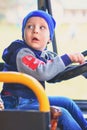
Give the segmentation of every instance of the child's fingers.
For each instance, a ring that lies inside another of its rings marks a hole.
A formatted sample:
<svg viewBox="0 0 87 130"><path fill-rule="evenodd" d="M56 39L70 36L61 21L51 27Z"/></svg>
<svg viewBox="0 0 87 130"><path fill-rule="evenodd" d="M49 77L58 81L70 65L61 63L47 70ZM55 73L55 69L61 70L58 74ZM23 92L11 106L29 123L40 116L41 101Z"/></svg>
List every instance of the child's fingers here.
<svg viewBox="0 0 87 130"><path fill-rule="evenodd" d="M76 53L74 54L70 54L68 55L70 58L72 62L79 63L81 64L85 62L85 57L80 53Z"/></svg>

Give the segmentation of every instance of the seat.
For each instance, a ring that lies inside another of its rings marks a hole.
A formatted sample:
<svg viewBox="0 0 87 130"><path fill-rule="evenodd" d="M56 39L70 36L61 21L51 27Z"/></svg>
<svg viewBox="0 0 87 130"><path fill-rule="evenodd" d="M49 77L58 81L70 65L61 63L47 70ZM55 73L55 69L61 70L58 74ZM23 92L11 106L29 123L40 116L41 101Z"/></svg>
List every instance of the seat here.
<svg viewBox="0 0 87 130"><path fill-rule="evenodd" d="M0 72L0 82L15 83L20 83L25 85L31 89L35 93L40 105L39 107L39 111L31 110L6 110L0 111L0 129L3 130L56 130L58 119L58 118L61 114L61 112L59 108L55 108L55 106L49 106L49 102L47 97L45 93L45 91L39 82L34 78L26 74L21 73L17 72ZM56 122L56 126L55 128L55 124ZM44 98L44 103L43 101Z"/></svg>

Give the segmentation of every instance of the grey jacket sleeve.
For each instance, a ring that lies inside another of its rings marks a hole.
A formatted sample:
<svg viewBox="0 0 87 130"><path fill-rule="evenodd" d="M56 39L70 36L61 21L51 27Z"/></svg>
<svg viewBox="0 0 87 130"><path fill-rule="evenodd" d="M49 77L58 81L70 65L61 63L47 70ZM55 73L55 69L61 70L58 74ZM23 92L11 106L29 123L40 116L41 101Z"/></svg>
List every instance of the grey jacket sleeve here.
<svg viewBox="0 0 87 130"><path fill-rule="evenodd" d="M21 49L18 53L16 58L17 68L19 72L22 72L32 76L38 80L41 81L46 81L51 79L59 73L63 71L64 71L65 67L65 66L62 60L59 56L55 56L52 60L47 60L47 63L45 63L42 61L36 58L33 52L27 48L22 48L24 49Z"/></svg>

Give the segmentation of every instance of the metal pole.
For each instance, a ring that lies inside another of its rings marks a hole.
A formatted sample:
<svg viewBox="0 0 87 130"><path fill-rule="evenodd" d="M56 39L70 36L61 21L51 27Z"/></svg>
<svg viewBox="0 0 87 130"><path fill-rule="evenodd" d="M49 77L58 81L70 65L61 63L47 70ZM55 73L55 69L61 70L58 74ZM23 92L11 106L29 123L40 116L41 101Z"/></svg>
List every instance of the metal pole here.
<svg viewBox="0 0 87 130"><path fill-rule="evenodd" d="M56 40L55 33L54 31L54 35L52 43L53 49L54 52L59 53L57 51L57 47ZM50 0L47 0L46 3L48 11L48 13L52 15L52 11L51 2Z"/></svg>
<svg viewBox="0 0 87 130"><path fill-rule="evenodd" d="M43 10L46 11L46 1L44 0L38 0L38 8L39 10Z"/></svg>
<svg viewBox="0 0 87 130"><path fill-rule="evenodd" d="M47 8L48 13L52 15L52 11L51 4L50 0L38 0L38 9L40 10L44 10L45 12ZM59 53L57 51L57 47L55 35L55 31L54 34L54 35L52 43L53 50L55 53Z"/></svg>

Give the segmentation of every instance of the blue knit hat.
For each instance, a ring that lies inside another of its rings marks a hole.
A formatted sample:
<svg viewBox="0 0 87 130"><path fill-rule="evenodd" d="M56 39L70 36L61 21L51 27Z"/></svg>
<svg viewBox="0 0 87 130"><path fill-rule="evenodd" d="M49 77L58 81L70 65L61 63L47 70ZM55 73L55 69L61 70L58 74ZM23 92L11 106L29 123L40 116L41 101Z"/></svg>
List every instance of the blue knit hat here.
<svg viewBox="0 0 87 130"><path fill-rule="evenodd" d="M45 20L47 23L49 28L50 34L50 39L52 40L53 39L54 31L56 24L56 23L53 17L49 14L44 11L40 10L36 10L29 13L29 14L25 16L24 20L23 18L22 29L22 38L24 38L24 29L29 18L34 17L40 17L44 19L45 19Z"/></svg>

